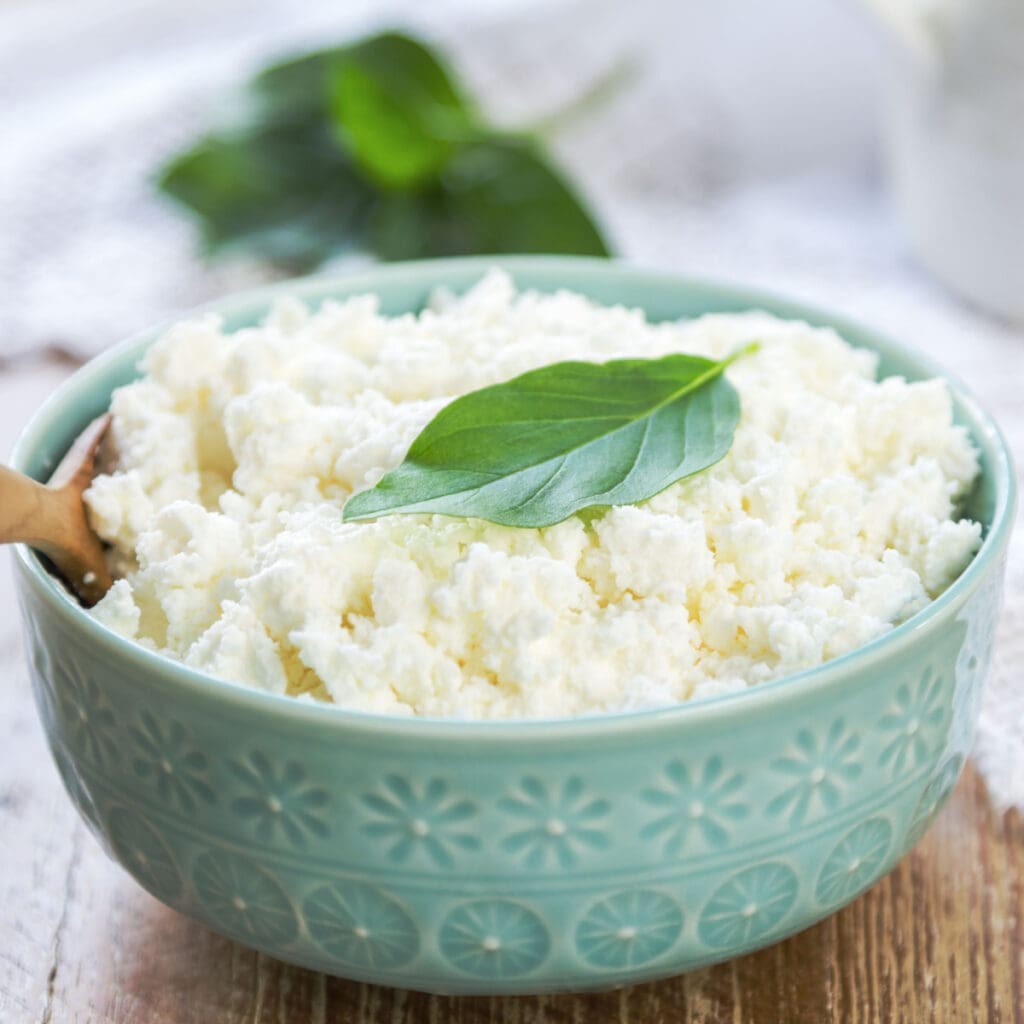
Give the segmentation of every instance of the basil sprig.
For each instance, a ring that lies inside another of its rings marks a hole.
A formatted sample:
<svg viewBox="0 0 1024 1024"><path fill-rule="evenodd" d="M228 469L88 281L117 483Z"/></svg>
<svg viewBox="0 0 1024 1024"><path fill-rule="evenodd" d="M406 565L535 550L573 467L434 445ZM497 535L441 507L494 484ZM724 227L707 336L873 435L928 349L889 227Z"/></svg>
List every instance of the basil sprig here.
<svg viewBox="0 0 1024 1024"><path fill-rule="evenodd" d="M308 54L264 69L227 107L221 126L172 159L159 174L158 188L196 215L207 254L243 254L265 259L293 270L308 270L330 257L359 248L386 260L479 253L542 252L607 256L610 250L583 200L548 157L539 134L501 130L489 124L440 55L418 39L399 32L384 32L347 45Z"/></svg>
<svg viewBox="0 0 1024 1024"><path fill-rule="evenodd" d="M736 359L757 349L753 342L719 362L683 353L648 359L617 359L602 364L572 361L553 364L462 396L443 408L415 439L402 463L374 487L351 496L342 513L345 521L364 520L395 513L429 513L478 518L514 527L547 527L591 507L638 503L719 461L731 447L740 412L739 396L723 372Z"/></svg>

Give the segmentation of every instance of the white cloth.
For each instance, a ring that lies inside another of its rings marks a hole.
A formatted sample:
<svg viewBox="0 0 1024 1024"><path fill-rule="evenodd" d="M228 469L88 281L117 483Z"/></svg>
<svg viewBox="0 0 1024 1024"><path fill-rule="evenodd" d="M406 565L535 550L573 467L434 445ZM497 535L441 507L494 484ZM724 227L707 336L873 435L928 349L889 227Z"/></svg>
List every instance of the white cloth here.
<svg viewBox="0 0 1024 1024"><path fill-rule="evenodd" d="M958 304L915 267L901 240L876 173L873 144L883 44L853 6L842 0L776 0L771 4L598 0L345 0L263 0L108 0L83 5L78 0L19 1L0 9L0 358L52 345L85 357L140 328L218 295L268 279L268 268L248 263L200 264L190 221L154 194L150 181L157 166L207 124L218 94L274 56L335 43L358 31L387 24L409 26L438 38L494 118L520 124L567 102L623 56L636 60L640 74L609 106L573 126L555 142L558 155L587 191L621 254L644 264L767 287L845 312L929 352L967 381L1000 421L1014 451L1024 453L1024 333ZM1024 683L1017 668L1024 654L1024 531L1018 529L1011 553L999 648L979 730L976 757L998 805L1024 807Z"/></svg>

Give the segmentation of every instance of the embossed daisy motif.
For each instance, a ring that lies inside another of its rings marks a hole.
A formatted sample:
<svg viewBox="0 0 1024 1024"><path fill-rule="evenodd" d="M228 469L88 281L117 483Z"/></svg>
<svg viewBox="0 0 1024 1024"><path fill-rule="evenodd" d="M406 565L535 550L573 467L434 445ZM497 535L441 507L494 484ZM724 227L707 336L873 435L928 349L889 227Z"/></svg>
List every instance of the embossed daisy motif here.
<svg viewBox="0 0 1024 1024"><path fill-rule="evenodd" d="M826 905L836 905L846 902L867 885L885 860L890 848L892 837L892 828L888 820L882 817L875 817L867 820L851 829L835 848L826 861L818 877L815 894L819 902Z"/></svg>
<svg viewBox="0 0 1024 1024"><path fill-rule="evenodd" d="M784 781L785 787L765 807L769 817L786 816L791 824L800 824L810 814L834 809L840 804L845 787L861 775L862 767L857 758L860 745L859 735L846 731L844 722L841 718L834 721L824 736L817 737L810 729L800 729L787 755L772 762L771 767Z"/></svg>
<svg viewBox="0 0 1024 1024"><path fill-rule="evenodd" d="M330 798L326 790L310 782L300 764L289 760L277 769L263 752L255 751L242 760L229 764L245 793L230 802L231 811L252 826L258 839L274 841L283 836L295 848L304 849L311 837L325 838L331 833L324 816Z"/></svg>
<svg viewBox="0 0 1024 1024"><path fill-rule="evenodd" d="M215 796L206 781L207 763L206 757L189 743L185 729L180 723L171 721L162 726L149 712L142 712L138 726L131 728L130 734L134 748L133 768L140 777L154 784L160 799L190 815L199 801L213 804Z"/></svg>
<svg viewBox="0 0 1024 1024"><path fill-rule="evenodd" d="M989 666L1001 604L1001 579L997 579L999 590L993 594L986 593L991 589L990 585L985 587L968 602L957 621L964 631L964 639L957 656L955 667L958 694L965 692L974 693L983 681Z"/></svg>
<svg viewBox="0 0 1024 1024"><path fill-rule="evenodd" d="M315 943L332 956L351 966L385 969L395 969L410 961L417 953L419 946L419 934L411 917L397 900L370 886L359 883L341 883L321 886L312 892L303 903L303 913L308 930Z"/></svg>
<svg viewBox="0 0 1024 1024"><path fill-rule="evenodd" d="M182 893L184 885L180 872L169 849L156 831L136 813L118 807L109 814L105 830L119 859L153 895L164 902L173 903Z"/></svg>
<svg viewBox="0 0 1024 1024"><path fill-rule="evenodd" d="M908 832L908 845L913 846L924 836L955 787L963 765L963 757L959 754L947 759L924 788L915 809Z"/></svg>
<svg viewBox="0 0 1024 1024"><path fill-rule="evenodd" d="M641 839L663 839L665 855L675 857L699 839L709 848L722 848L728 841L732 825L749 814L748 805L737 798L745 783L743 775L725 773L721 757L711 758L693 775L683 762L676 760L666 766L660 787L645 789L640 795L644 802L658 809L660 813L639 831Z"/></svg>
<svg viewBox="0 0 1024 1024"><path fill-rule="evenodd" d="M548 788L537 778L526 776L515 790L498 801L498 806L519 826L502 839L501 846L508 852L521 855L525 866L532 869L555 863L565 869L573 866L582 852L606 848L609 842L606 830L606 820L612 806L607 800L587 795L582 782L578 777L569 778L561 787L554 785Z"/></svg>
<svg viewBox="0 0 1024 1024"><path fill-rule="evenodd" d="M795 902L798 886L796 875L787 865L780 863L767 863L741 871L718 888L703 909L698 926L698 935L708 946L721 949L751 943L769 934L780 924Z"/></svg>
<svg viewBox="0 0 1024 1024"><path fill-rule="evenodd" d="M58 661L55 665L54 685L60 714L65 723L65 735L83 758L100 766L106 766L120 759L116 737L117 721L109 701L97 683L87 677L75 666Z"/></svg>
<svg viewBox="0 0 1024 1024"><path fill-rule="evenodd" d="M897 689L894 700L878 723L879 728L890 737L882 751L880 762L882 766L888 766L895 776L905 769L912 769L924 763L931 753L946 717L946 710L943 700L944 679L929 666L917 686L903 684Z"/></svg>
<svg viewBox="0 0 1024 1024"><path fill-rule="evenodd" d="M548 932L539 916L528 908L513 900L477 900L458 907L447 915L439 931L438 942L443 955L457 968L467 973L486 978L507 978L526 974L540 966L548 956L551 942Z"/></svg>
<svg viewBox="0 0 1024 1024"><path fill-rule="evenodd" d="M275 944L289 942L296 936L298 929L297 917L285 892L269 872L245 858L218 850L212 850L198 855L193 865L192 880L202 908L209 920L226 929L258 943Z"/></svg>
<svg viewBox="0 0 1024 1024"><path fill-rule="evenodd" d="M372 838L381 840L390 859L400 864L419 856L439 867L451 867L455 862L455 853L478 849L481 841L464 827L479 812L470 800L452 795L448 783L436 777L419 786L397 775L385 777L379 791L363 795L360 802L373 817L362 826L362 832Z"/></svg>
<svg viewBox="0 0 1024 1024"><path fill-rule="evenodd" d="M33 619L27 618L23 622L26 635L29 667L38 692L41 696L52 715L55 697L50 680L52 676L52 659L49 646Z"/></svg>
<svg viewBox="0 0 1024 1024"><path fill-rule="evenodd" d="M637 967L649 963L667 951L677 940L682 930L683 914L676 902L662 893L646 890L631 890L621 892L595 902L588 908L576 929L576 946L581 956L594 966L609 968Z"/></svg>
<svg viewBox="0 0 1024 1024"><path fill-rule="evenodd" d="M965 627L965 636L958 655L955 668L959 691L966 690L973 696L977 693L987 673L994 645L1003 599L1004 562L990 576L966 604L957 621Z"/></svg>
<svg viewBox="0 0 1024 1024"><path fill-rule="evenodd" d="M98 836L102 836L102 827L96 806L81 777L68 754L66 748L58 745L53 748L54 760L60 777L69 796L90 829Z"/></svg>

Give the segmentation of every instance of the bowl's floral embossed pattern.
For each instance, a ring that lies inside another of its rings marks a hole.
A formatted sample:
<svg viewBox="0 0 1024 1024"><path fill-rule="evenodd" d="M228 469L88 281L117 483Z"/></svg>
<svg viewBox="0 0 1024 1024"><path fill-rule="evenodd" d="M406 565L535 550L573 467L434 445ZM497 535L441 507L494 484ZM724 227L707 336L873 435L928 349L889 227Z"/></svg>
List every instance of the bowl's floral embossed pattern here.
<svg viewBox="0 0 1024 1024"><path fill-rule="evenodd" d="M471 821L479 813L473 801L452 795L449 784L443 779L431 778L422 786L393 773L384 779L378 791L365 794L360 798L363 808L371 814L362 827L363 833L372 839L381 841L383 849L392 861L403 863L415 859L418 854L427 862L441 868L453 867L458 852L477 850L481 844L480 838L473 832Z"/></svg>
<svg viewBox="0 0 1024 1024"><path fill-rule="evenodd" d="M966 675L971 691L980 690L989 667L994 650L996 634L1003 602L1003 579L1006 568L1005 559L980 587L967 603L960 619L964 627L965 637L956 661L957 676Z"/></svg>
<svg viewBox="0 0 1024 1024"><path fill-rule="evenodd" d="M507 814L514 830L502 838L501 845L506 852L521 856L526 867L532 869L554 863L565 869L572 867L583 853L608 847L607 819L611 809L610 801L587 794L579 777L571 777L563 784L554 783L549 787L534 776L523 778L518 787L498 801L498 807Z"/></svg>
<svg viewBox="0 0 1024 1024"><path fill-rule="evenodd" d="M955 787L964 763L962 755L956 754L946 760L936 771L925 787L914 810L908 831L908 845L914 845L923 837Z"/></svg>
<svg viewBox="0 0 1024 1024"><path fill-rule="evenodd" d="M929 666L916 685L904 684L899 686L889 707L878 721L878 727L889 737L881 755L881 764L890 768L894 775L919 766L931 755L946 718L947 706L946 694L947 686L943 674Z"/></svg>
<svg viewBox="0 0 1024 1024"><path fill-rule="evenodd" d="M353 967L393 970L406 964L416 955L420 943L418 931L412 918L399 902L377 888L356 881L319 886L303 903L303 914L308 932L317 946L340 962Z"/></svg>
<svg viewBox="0 0 1024 1024"><path fill-rule="evenodd" d="M91 796L66 748L57 746L52 752L59 775L69 796L88 826L96 836L103 837L102 818Z"/></svg>
<svg viewBox="0 0 1024 1024"><path fill-rule="evenodd" d="M57 716L70 739L85 760L101 766L120 761L120 746L117 740L119 724L107 695L97 681L81 671L72 659L58 657L53 660L54 675L53 686L57 700Z"/></svg>
<svg viewBox="0 0 1024 1024"><path fill-rule="evenodd" d="M208 758L189 740L185 727L173 719L162 726L149 712L143 712L137 725L131 728L130 734L134 747L132 766L139 777L152 781L161 800L178 808L187 815L193 813L198 802L214 803L214 794L207 781Z"/></svg>
<svg viewBox="0 0 1024 1024"><path fill-rule="evenodd" d="M665 856L674 860L683 850L689 849L699 837L708 848L721 848L727 843L735 825L749 815L749 804L737 798L744 786L745 780L742 774L725 772L721 756L713 756L692 773L683 761L676 759L668 764L658 785L644 789L640 794L641 800L657 809L657 816L641 828L640 838L663 840Z"/></svg>
<svg viewBox="0 0 1024 1024"><path fill-rule="evenodd" d="M167 903L176 903L182 895L184 883L181 873L167 845L161 838L156 829L136 813L123 808L113 808L107 820L107 828L112 846L123 863L130 866L133 873L152 894Z"/></svg>
<svg viewBox="0 0 1024 1024"><path fill-rule="evenodd" d="M122 865L153 893L227 935L298 963L377 983L452 993L530 992L623 985L715 962L809 925L875 881L921 836L954 786L967 754L991 651L1013 509L1013 479L1004 445L975 404L957 395L957 414L984 455L985 477L969 498L968 513L987 526L983 549L962 578L913 621L863 650L796 678L687 707L561 723L431 723L348 714L208 680L109 634L70 601L33 555L19 549L15 561L35 698L51 749L72 799ZM510 266L521 287L568 287L669 318L715 309L759 307L826 323L832 318L766 297L694 284L609 264L523 261ZM44 479L64 446L134 372L145 338L82 373L37 417L16 457L18 468ZM378 291L390 313L417 306L436 284L461 290L494 261L377 269L358 282L323 279L295 286L310 302L356 291ZM869 331L845 325L848 341L881 351L885 372L928 377L931 369ZM232 328L256 321L270 305L266 293L225 309Z"/></svg>
<svg viewBox="0 0 1024 1024"><path fill-rule="evenodd" d="M889 852L892 840L892 827L886 818L879 816L869 819L854 827L837 845L826 861L818 877L815 892L817 900L824 905L841 905L853 897L876 877Z"/></svg>
<svg viewBox="0 0 1024 1024"><path fill-rule="evenodd" d="M230 763L230 769L240 784L243 794L231 801L229 809L253 829L258 838L265 841L274 841L282 837L295 848L304 849L311 837L325 838L331 833L324 816L330 800L327 789L310 782L304 769L294 760L288 759L278 768L261 751L254 751L244 758Z"/></svg>
<svg viewBox="0 0 1024 1024"><path fill-rule="evenodd" d="M203 904L205 914L216 920L229 932L259 944L288 944L294 939L298 931L298 919L285 891L273 874L250 859L221 850L209 850L196 856L192 869L192 883Z"/></svg>
<svg viewBox="0 0 1024 1024"><path fill-rule="evenodd" d="M863 770L859 757L861 741L857 734L848 730L842 718L833 721L824 735L817 734L812 728L800 729L786 755L773 761L771 767L784 781L785 788L767 804L766 811L769 817L785 816L792 825L801 824L809 815L825 813L838 807L846 791L860 776Z"/></svg>
<svg viewBox="0 0 1024 1024"><path fill-rule="evenodd" d="M966 757L973 742L974 728L982 706L984 682L988 674L995 645L999 614L1002 604L1002 581L1006 565L1001 565L998 572L983 584L968 602L955 625L964 635L955 663L956 686L952 709L952 750Z"/></svg>
<svg viewBox="0 0 1024 1024"><path fill-rule="evenodd" d="M45 723L51 721L56 712L56 696L53 688L59 677L54 665L49 646L45 637L40 632L36 624L28 615L27 611L22 606L22 620L27 652L27 660L37 702Z"/></svg>
<svg viewBox="0 0 1024 1024"><path fill-rule="evenodd" d="M551 938L540 916L533 910L516 901L505 899L476 900L457 907L446 916L440 927L438 945L448 961L460 971L486 978L508 978L524 975L536 969L547 959L551 946Z"/></svg>
<svg viewBox="0 0 1024 1024"><path fill-rule="evenodd" d="M736 874L716 890L702 910L698 927L699 936L712 948L742 947L768 935L780 925L796 900L799 880L793 870L783 862L761 864L744 870Z"/></svg>
<svg viewBox="0 0 1024 1024"><path fill-rule="evenodd" d="M446 969L482 987L532 990L531 978L547 975L556 957L571 955L596 978L641 977L683 953L685 963L702 963L729 949L752 948L792 928L799 894L824 910L839 907L872 883L928 826L959 776L963 757L950 755L936 765L942 731L954 710L954 672L939 673L930 665L885 690L863 732L853 728L848 715L814 714L780 728L771 758L758 749L745 758L700 750L668 757L653 777L648 770L621 781L574 775L515 774L483 800L477 774L466 770L414 778L398 773L388 753L370 785L364 759L350 777L363 780L345 802L331 796L331 779L293 748L282 756L210 743L194 720L189 727L148 701L131 710L96 694L99 683L78 680L62 651L53 648L35 663L54 673L66 697L49 700L56 758L73 799L104 835L118 859L158 898L195 913L239 939L267 948L316 951L310 962L350 975L403 984L409 971ZM340 879L318 860L338 836L363 836L370 858L358 867L365 877ZM784 858L744 867L732 859L758 821L773 823L773 837L785 836ZM664 873L653 885L622 886L622 875L601 873L631 848ZM537 905L503 894L472 899L487 883L488 872L514 863L524 870L518 888L541 899ZM431 897L436 909L424 918L421 888L407 887L406 870L428 871L428 878L465 878L465 886ZM543 894L575 878L581 867L595 875L556 915L543 913ZM257 844L248 857L220 841L220 830L230 818ZM197 844L169 842L177 822L208 815ZM818 830L828 821L828 843L797 871L805 836ZM67 693L98 703L100 715L74 718ZM906 792L909 805L900 825L887 813L895 794ZM395 871L384 886L367 882L378 862ZM96 784L113 799L93 801ZM705 864L698 889L687 882ZM632 826L623 826L622 808L630 809ZM684 930L690 904L695 925ZM950 632L959 646L967 632Z"/></svg>
<svg viewBox="0 0 1024 1024"><path fill-rule="evenodd" d="M683 926L683 912L675 900L660 892L649 890L626 890L598 900L590 905L577 926L575 934L576 947L583 959L593 966L604 968L638 967L651 962L666 953L678 939Z"/></svg>

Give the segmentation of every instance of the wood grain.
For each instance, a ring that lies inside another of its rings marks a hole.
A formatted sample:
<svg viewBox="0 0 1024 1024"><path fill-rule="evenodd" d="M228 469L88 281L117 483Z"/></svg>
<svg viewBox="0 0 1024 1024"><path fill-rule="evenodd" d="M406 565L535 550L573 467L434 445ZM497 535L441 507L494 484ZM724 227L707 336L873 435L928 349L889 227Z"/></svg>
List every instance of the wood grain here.
<svg viewBox="0 0 1024 1024"><path fill-rule="evenodd" d="M1024 1024L1024 818L993 815L981 780L970 766L946 809L917 849L869 893L830 919L764 952L679 978L598 995L491 999L441 998L351 983L285 965L242 948L160 906L111 863L77 819L59 783L32 707L9 576L0 571L0 998L1 1024L497 1024L964 1024ZM13 422L23 422L31 395L45 393L63 371L43 369L20 381L7 409Z"/></svg>

